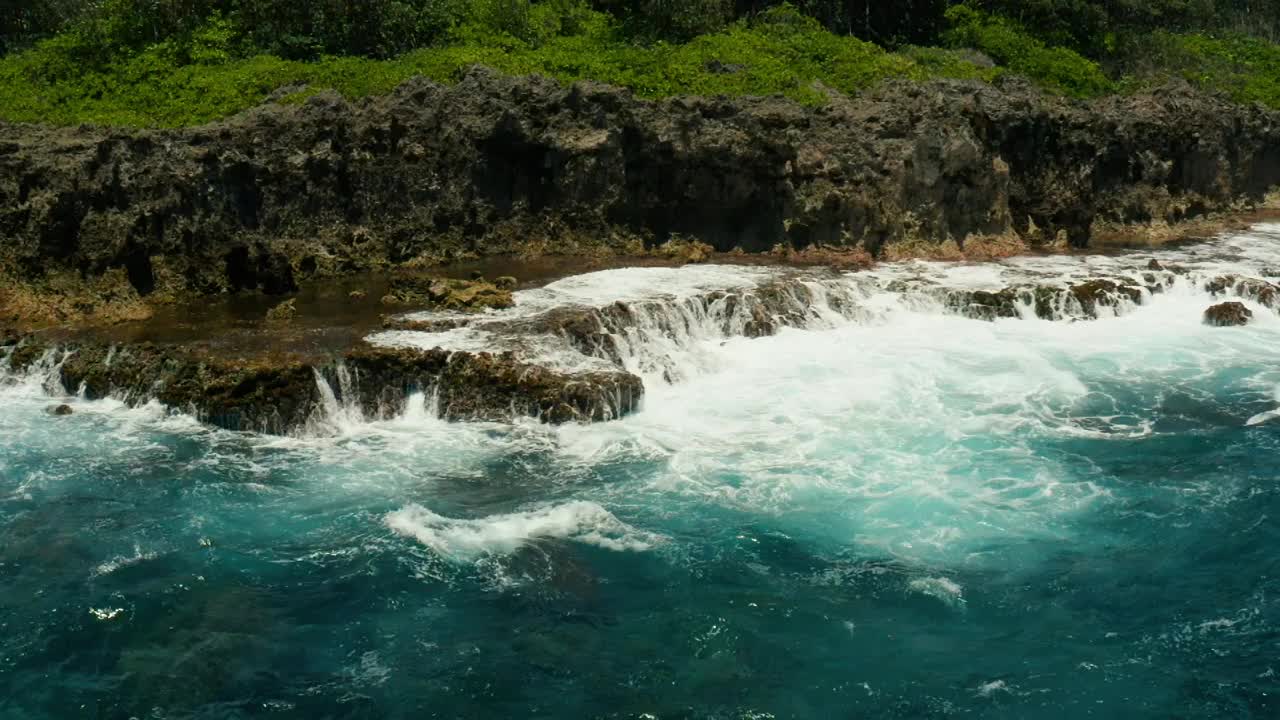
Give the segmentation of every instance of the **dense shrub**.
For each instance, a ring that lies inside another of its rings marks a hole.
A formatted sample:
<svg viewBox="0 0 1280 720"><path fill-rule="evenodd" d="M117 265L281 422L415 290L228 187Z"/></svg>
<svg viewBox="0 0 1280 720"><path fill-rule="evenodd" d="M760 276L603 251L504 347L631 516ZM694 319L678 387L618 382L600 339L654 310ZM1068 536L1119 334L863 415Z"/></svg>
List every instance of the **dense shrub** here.
<svg viewBox="0 0 1280 720"><path fill-rule="evenodd" d="M388 61L338 56L307 63L264 55L238 58L224 18L217 16L190 32L186 43L162 42L95 68L76 59L84 50L70 34L44 43L33 50L0 60L0 117L12 120L147 126L177 126L206 122L254 105L278 87L305 84L309 89L295 101L322 88L332 88L350 97L384 93L415 74L445 82L455 81L467 68L480 63L512 74L540 74L566 81L591 79L628 87L648 98L680 94L785 95L810 104L824 101L824 87L852 93L891 77L990 77L991 69L978 67L958 52L894 54L859 39L827 33L818 22L789 8L775 8L750 21L737 22L720 32L699 36L687 43L641 45L623 41L612 17L568 3L531 6L529 21L496 29L493 16L478 14L454 30L455 44L417 50Z"/></svg>
<svg viewBox="0 0 1280 720"><path fill-rule="evenodd" d="M953 27L944 35L948 44L955 47L976 49L988 55L1010 71L1029 77L1045 86L1075 97L1090 97L1113 91L1115 87L1098 64L1065 47L1051 47L1027 32L1017 23L1009 19L984 13L966 5L952 7L946 14Z"/></svg>
<svg viewBox="0 0 1280 720"><path fill-rule="evenodd" d="M70 30L82 36L82 44L95 45L98 54L114 57L122 53L135 52L161 42L182 42L215 14L225 19L237 45L247 53L266 52L287 58L308 59L324 54L350 54L384 58L441 40L449 30L469 15L475 2L463 0L0 0L0 29L0 38L9 38L9 43Z"/></svg>
<svg viewBox="0 0 1280 720"><path fill-rule="evenodd" d="M0 0L0 53L25 46L36 40L54 35L68 27L83 16L92 0Z"/></svg>
<svg viewBox="0 0 1280 720"><path fill-rule="evenodd" d="M1252 37L1237 34L1215 37L1203 34L1177 34L1157 32L1136 40L1127 52L1131 82L1139 87L1149 87L1162 81L1172 74L1203 88L1225 92L1238 102L1258 102L1280 109L1280 46Z"/></svg>
<svg viewBox="0 0 1280 720"><path fill-rule="evenodd" d="M649 42L661 40L681 42L699 35L717 31L725 27L736 14L732 0L601 0L597 5L620 19L625 33L630 37Z"/></svg>
<svg viewBox="0 0 1280 720"><path fill-rule="evenodd" d="M988 14L971 5L952 6L944 15L950 27L942 36L948 48L898 44L895 51L824 27L821 20L790 5L763 5L748 17L678 43L640 34L618 7L615 14L594 10L583 0L375 0L362 4L368 16L356 17L354 0L318 0L307 18L281 0L96 0L94 13L53 37L0 59L0 119L74 124L83 122L135 126L179 126L206 122L250 107L283 86L306 86L283 100L297 103L326 88L353 97L384 93L415 74L450 83L478 63L512 74L540 74L567 82L590 79L627 87L646 98L681 94L784 95L806 103L823 103L832 90L851 94L891 78L956 78L990 81L1007 72L1026 76L1050 90L1078 97L1153 85L1173 74L1240 99L1280 106L1280 47L1238 34L1150 32L1108 35L1105 60L1118 81L1107 78L1099 64L1067 47L1050 44L1013 19ZM141 6L160 8L150 15L123 12ZM401 43L421 46L396 55Z"/></svg>
<svg viewBox="0 0 1280 720"><path fill-rule="evenodd" d="M131 29L131 42L144 46L190 30L215 11L232 20L238 34L258 50L293 58L310 58L326 53L385 57L438 41L444 33L485 8L507 9L516 27L527 23L531 3L501 0L0 0L0 51L21 47L85 22L109 20L118 29ZM1095 57L1106 55L1118 35L1144 34L1152 31L1209 32L1227 31L1280 41L1280 2L1271 0L893 0L789 0L794 5L835 33L854 35L887 47L936 44L946 26L945 11L962 1L980 10L1012 18L1050 45L1066 46ZM751 17L786 0L589 0L595 8L611 13L627 36L644 41L682 41L721 29L736 19Z"/></svg>

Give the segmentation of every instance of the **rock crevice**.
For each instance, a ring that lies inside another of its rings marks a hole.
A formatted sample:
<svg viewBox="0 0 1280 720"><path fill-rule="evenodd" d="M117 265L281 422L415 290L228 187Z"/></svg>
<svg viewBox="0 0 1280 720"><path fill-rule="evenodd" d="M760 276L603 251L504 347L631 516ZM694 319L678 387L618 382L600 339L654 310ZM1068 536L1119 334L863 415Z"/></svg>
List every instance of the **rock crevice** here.
<svg viewBox="0 0 1280 720"><path fill-rule="evenodd" d="M819 246L859 247L874 255L895 244L952 242L1018 235L1023 241L1086 244L1099 228L1128 223L1171 223L1259 201L1280 183L1280 115L1175 87L1155 93L1081 102L1052 97L1015 82L999 87L964 82L901 83L811 109L777 98L686 98L645 102L618 88L582 83L567 88L546 79L506 77L478 68L453 87L412 79L391 95L352 103L325 92L298 106L271 104L214 125L169 132L0 125L0 234L0 274L55 293L58 277L100 278L117 269L122 292L151 298L245 290L287 294L309 278L499 254L637 250L677 237L693 238L720 251Z"/></svg>

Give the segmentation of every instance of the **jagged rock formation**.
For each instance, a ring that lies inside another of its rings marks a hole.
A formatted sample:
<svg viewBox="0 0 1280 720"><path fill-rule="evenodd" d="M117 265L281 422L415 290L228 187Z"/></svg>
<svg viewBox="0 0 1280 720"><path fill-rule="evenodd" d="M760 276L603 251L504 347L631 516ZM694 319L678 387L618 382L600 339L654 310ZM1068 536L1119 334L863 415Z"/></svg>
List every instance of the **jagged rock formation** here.
<svg viewBox="0 0 1280 720"><path fill-rule="evenodd" d="M642 297L595 306L571 303L515 308L506 312L464 313L448 310L387 320L386 331L347 348L317 356L265 351L248 353L209 344L155 343L118 344L91 340L49 344L33 340L0 342L0 366L45 369L54 394L71 392L94 398L110 395L134 404L155 400L224 428L280 433L321 425L337 416L382 420L403 413L412 394L431 396L434 411L445 419L502 421L527 415L551 423L602 421L621 417L638 409L647 382L680 382L690 368L683 358L698 346L733 338L758 338L789 328L835 327L848 322L892 322L876 304L890 294L895 307L953 314L980 320L1027 317L1061 321L1082 321L1126 313L1158 294L1180 288L1280 309L1280 287L1260 278L1197 273L1178 267L1116 268L1116 275L1054 285L1019 281L995 290L957 289L920 276L902 277L902 269L885 275L814 269L757 269L734 277L734 286L698 290L684 295ZM1222 325L1243 324L1253 315L1244 304L1230 300L1207 311L1205 322Z"/></svg>
<svg viewBox="0 0 1280 720"><path fill-rule="evenodd" d="M311 278L490 254L638 250L676 238L722 250L820 246L857 247L874 254L894 244L931 243L1016 234L1028 242L1061 240L1084 246L1096 228L1117 223L1174 222L1258 200L1280 182L1280 115L1178 88L1084 103L1046 96L1017 82L998 87L956 82L893 85L859 98L836 98L822 108L806 108L781 99L684 98L646 103L623 90L588 83L566 88L545 79L503 77L477 69L454 87L411 80L390 96L350 104L331 94L317 95L301 106L268 105L219 124L175 132L0 125L0 303L0 325L69 321L96 314L109 319L144 316L146 304L183 294L251 291L284 294Z"/></svg>
<svg viewBox="0 0 1280 720"><path fill-rule="evenodd" d="M644 390L639 378L621 371L567 373L521 362L509 354L415 351L359 346L339 356L321 361L294 357L217 357L177 345L142 344L122 347L98 342L51 347L30 341L12 348L6 362L14 371L45 365L55 389L92 398L111 396L136 405L155 400L171 408L192 413L201 420L225 429L284 434L324 421L324 414L339 406L354 408L362 418L374 419L392 417L404 411L407 398L414 392L432 396L439 415L444 419L505 421L524 415L552 423L613 420L637 409Z"/></svg>
<svg viewBox="0 0 1280 720"><path fill-rule="evenodd" d="M384 327L408 333L372 337L374 343L426 347L435 342L458 342L457 330L465 330L466 345L499 348L535 362L565 363L564 357L576 354L601 361L610 366L673 382L682 380L681 369L671 356L702 342L740 337L753 338L773 335L785 328L821 328L851 322L877 322L880 316L868 301L879 293L897 294L901 304L986 321L1008 318L1034 318L1053 321L1086 321L1123 314L1181 283L1215 295L1246 298L1272 309L1280 309L1280 288L1261 279L1230 276L1194 276L1183 268L1157 268L1128 277L1098 278L1066 284L1015 284L995 290L957 289L924 280L882 280L874 276L813 270L780 272L751 286L701 292L682 297L621 301L601 306L568 305L530 314L465 316L451 314L389 318Z"/></svg>
<svg viewBox="0 0 1280 720"><path fill-rule="evenodd" d="M1253 312L1240 302L1227 302L1212 306L1205 311L1204 316L1205 324L1217 327L1223 327L1242 326L1248 324L1253 316Z"/></svg>

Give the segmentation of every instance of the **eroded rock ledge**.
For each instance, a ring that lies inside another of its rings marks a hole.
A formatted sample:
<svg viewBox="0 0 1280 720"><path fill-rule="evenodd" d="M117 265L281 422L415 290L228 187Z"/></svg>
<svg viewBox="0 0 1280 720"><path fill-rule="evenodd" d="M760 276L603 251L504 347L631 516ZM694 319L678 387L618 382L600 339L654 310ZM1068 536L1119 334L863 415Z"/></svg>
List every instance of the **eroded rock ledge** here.
<svg viewBox="0 0 1280 720"><path fill-rule="evenodd" d="M225 122L176 132L0 125L0 325L144 317L149 305L184 295L247 291L286 294L307 279L501 254L637 252L675 237L707 242L715 251L842 246L875 255L890 248L1004 238L1027 243L1066 241L1078 247L1114 225L1174 223L1262 200L1280 181L1280 115L1171 86L1157 93L1079 102L1050 97L1012 81L1001 87L955 82L900 84L812 109L779 99L684 98L647 103L620 89L587 83L568 88L537 78L511 78L476 69L455 87L411 80L390 96L352 103L320 93L301 106L267 105Z"/></svg>
<svg viewBox="0 0 1280 720"><path fill-rule="evenodd" d="M50 391L84 395L89 400L110 396L135 405L155 400L171 408L187 412L212 425L232 430L285 434L325 421L333 403L356 408L365 419L385 419L401 414L411 393L427 394L443 419L505 421L525 415L550 423L612 420L635 411L644 393L640 379L622 371L567 373L521 362L509 354L398 350L360 345L332 358L320 360L286 356L219 357L181 346L146 343L121 347L100 342L52 346L29 340L8 349L7 363L14 371L47 369Z"/></svg>
<svg viewBox="0 0 1280 720"><path fill-rule="evenodd" d="M896 306L953 314L980 320L1026 317L1068 322L1090 320L1125 312L1179 286L1205 291L1246 320L1250 312L1233 297L1280 311L1280 287L1258 277L1210 274L1154 263L1144 269L1120 269L1117 275L1057 284L1012 284L999 290L955 289L923 277L776 268L735 276L733 287L705 289L678 297L654 296L594 306L569 304L466 315L444 308L424 315L387 318L384 332L321 354L270 350L287 338L268 320L253 332L273 345L158 342L114 342L96 339L55 341L0 339L0 366L45 373L50 394L79 394L90 399L111 396L135 405L154 400L226 429L283 434L327 425L338 416L375 420L401 416L414 393L431 398L430 406L442 419L504 421L527 416L551 423L608 421L637 411L647 382L681 382L680 356L700 344L737 337L754 338L775 334L785 328L822 328L850 322L893 322L875 309L883 294L897 295ZM1221 321L1212 309L1206 318L1220 325L1243 323ZM492 351L480 352L460 348L481 347Z"/></svg>

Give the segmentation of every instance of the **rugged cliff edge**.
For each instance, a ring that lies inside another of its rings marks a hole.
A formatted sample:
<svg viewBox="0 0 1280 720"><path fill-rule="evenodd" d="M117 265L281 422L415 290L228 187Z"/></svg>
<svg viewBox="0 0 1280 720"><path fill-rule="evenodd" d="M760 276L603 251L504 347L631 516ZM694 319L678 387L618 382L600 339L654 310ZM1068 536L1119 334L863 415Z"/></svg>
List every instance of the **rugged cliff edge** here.
<svg viewBox="0 0 1280 720"><path fill-rule="evenodd" d="M703 347L738 338L760 338L791 328L822 329L848 324L893 322L893 311L909 308L985 321L1012 318L1081 322L1129 314L1163 294L1208 297L1213 304L1204 311L1204 323L1222 327L1249 324L1256 313L1280 313L1280 288L1272 280L1280 271L1264 269L1261 276L1224 274L1214 261L1184 268L1128 254L1095 268L1082 261L1069 278L1011 264L990 263L984 285L949 285L944 276L930 275L948 265L900 263L868 272L848 273L818 268L707 268L717 283L674 294L663 292L685 268L644 284L643 276L613 277L632 289L628 299L584 301L578 293L542 288L525 296L526 304L480 315L444 310L385 318L383 331L333 347L316 347L317 327L282 328L269 321L247 328L204 326L193 340L119 341L94 332L64 339L32 337L15 344L0 341L0 382L36 382L54 398L74 395L89 400L110 396L134 406L154 401L223 428L270 433L300 433L339 431L348 423L390 419L408 413L412 404L443 419L503 421L527 417L550 423L609 421L637 411L649 386L686 381L701 368L688 360Z"/></svg>
<svg viewBox="0 0 1280 720"><path fill-rule="evenodd" d="M974 243L978 240L1085 245L1098 230L1126 224L1169 224L1259 202L1280 183L1280 115L1174 87L1156 94L1078 102L1047 96L1027 86L948 83L892 85L861 98L834 97L825 107L808 108L780 99L691 98L648 103L621 89L589 84L566 87L538 78L509 78L477 68L455 87L411 80L392 95L353 104L323 93L298 106L272 103L223 123L175 132L0 125L0 327L145 317L148 304L184 295L247 290L286 294L304 280L395 266L423 266L480 255L636 251L676 236L699 239L719 250L767 251L778 246L860 248L871 254L918 243Z"/></svg>

